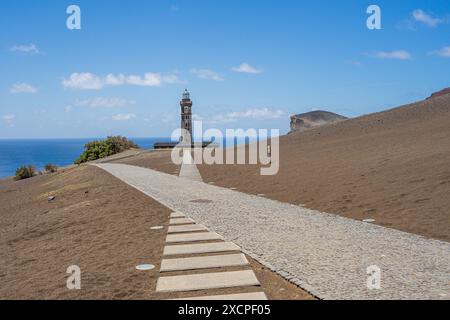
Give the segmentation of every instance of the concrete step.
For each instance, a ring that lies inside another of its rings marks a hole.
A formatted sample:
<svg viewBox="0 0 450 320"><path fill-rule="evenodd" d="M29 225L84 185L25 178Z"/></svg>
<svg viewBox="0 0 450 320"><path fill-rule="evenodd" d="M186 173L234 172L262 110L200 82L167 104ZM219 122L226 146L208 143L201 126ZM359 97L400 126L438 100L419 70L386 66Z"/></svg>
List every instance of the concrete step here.
<svg viewBox="0 0 450 320"><path fill-rule="evenodd" d="M235 244L231 242L216 242L212 243L190 244L175 245L165 246L163 255L193 254L212 253L221 252L236 251L240 251L240 248Z"/></svg>
<svg viewBox="0 0 450 320"><path fill-rule="evenodd" d="M209 273L186 275L160 277L157 283L156 292L168 292L189 291L224 288L244 286L254 286L260 284L252 270L246 270L244 271L233 271L227 272Z"/></svg>
<svg viewBox="0 0 450 320"><path fill-rule="evenodd" d="M222 237L216 233L212 232L201 232L199 233L177 234L171 234L167 235L166 239L166 243L188 242L202 241L211 240L222 240Z"/></svg>
<svg viewBox="0 0 450 320"><path fill-rule="evenodd" d="M206 256L194 257L171 259L163 259L161 265L160 272L176 271L195 270L199 269L216 268L236 266L245 266L249 264L249 263L244 254L228 254L226 255Z"/></svg>

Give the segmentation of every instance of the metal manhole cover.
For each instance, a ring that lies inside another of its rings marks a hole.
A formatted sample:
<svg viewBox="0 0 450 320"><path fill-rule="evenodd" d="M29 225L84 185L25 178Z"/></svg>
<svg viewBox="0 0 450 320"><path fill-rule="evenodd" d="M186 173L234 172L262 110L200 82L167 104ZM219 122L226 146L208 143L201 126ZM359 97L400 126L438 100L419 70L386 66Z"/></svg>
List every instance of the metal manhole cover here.
<svg viewBox="0 0 450 320"><path fill-rule="evenodd" d="M137 265L136 268L137 270L144 271L151 270L155 268L155 266L151 264L140 264L142 265Z"/></svg>
<svg viewBox="0 0 450 320"><path fill-rule="evenodd" d="M214 202L212 200L204 199L194 199L196 200L192 200L189 202L196 203L210 203Z"/></svg>

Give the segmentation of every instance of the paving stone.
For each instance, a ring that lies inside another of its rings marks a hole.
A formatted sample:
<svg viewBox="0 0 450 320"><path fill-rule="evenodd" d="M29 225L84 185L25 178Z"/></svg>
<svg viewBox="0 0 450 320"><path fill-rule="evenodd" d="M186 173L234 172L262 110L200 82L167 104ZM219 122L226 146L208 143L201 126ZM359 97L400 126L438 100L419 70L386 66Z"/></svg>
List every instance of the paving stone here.
<svg viewBox="0 0 450 320"><path fill-rule="evenodd" d="M179 176L181 178L187 179L198 182L202 182L202 178L200 173L191 155L191 153L192 152L183 150L183 161L180 169Z"/></svg>
<svg viewBox="0 0 450 320"><path fill-rule="evenodd" d="M199 233L179 234L171 234L167 236L166 241L167 243L182 242L192 242L196 241L213 240L222 240L222 237L216 233L212 232L203 232Z"/></svg>
<svg viewBox="0 0 450 320"><path fill-rule="evenodd" d="M170 216L170 218L184 218L185 216L186 215L180 212L172 212Z"/></svg>
<svg viewBox="0 0 450 320"><path fill-rule="evenodd" d="M249 293L240 293L238 294L220 295L205 296L195 297L184 298L176 299L172 299L175 300L221 300L240 301L261 300L267 300L265 293L261 292L253 292Z"/></svg>
<svg viewBox="0 0 450 320"><path fill-rule="evenodd" d="M259 282L252 270L245 270L243 271L235 271L227 272L209 273L184 275L160 277L157 283L156 292L190 291L212 289L259 285Z"/></svg>
<svg viewBox="0 0 450 320"><path fill-rule="evenodd" d="M174 219L170 219L169 224L172 225L188 224L192 224L195 222L192 219L188 218L176 218Z"/></svg>
<svg viewBox="0 0 450 320"><path fill-rule="evenodd" d="M244 254L229 254L227 255L203 256L198 257L194 257L171 259L163 259L161 265L160 272L192 270L211 268L215 268L237 266L244 266L249 264Z"/></svg>
<svg viewBox="0 0 450 320"><path fill-rule="evenodd" d="M239 247L233 243L229 242L217 242L213 243L190 244L176 245L165 246L164 251L164 255L190 254L212 253L232 251L240 251Z"/></svg>
<svg viewBox="0 0 450 320"><path fill-rule="evenodd" d="M190 232L199 231L207 231L207 229L205 226L198 224L192 224L190 225L179 225L171 226L168 228L168 232L169 234L176 233Z"/></svg>

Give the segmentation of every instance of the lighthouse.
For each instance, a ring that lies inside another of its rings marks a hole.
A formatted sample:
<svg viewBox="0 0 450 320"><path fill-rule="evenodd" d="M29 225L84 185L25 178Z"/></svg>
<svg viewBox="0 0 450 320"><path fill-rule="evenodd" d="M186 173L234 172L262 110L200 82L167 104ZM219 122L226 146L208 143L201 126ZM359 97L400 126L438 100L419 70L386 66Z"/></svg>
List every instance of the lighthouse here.
<svg viewBox="0 0 450 320"><path fill-rule="evenodd" d="M190 148L205 148L209 146L214 147L218 145L211 141L206 141L198 142L194 145L193 139L192 116L192 105L193 103L190 98L190 94L186 88L182 95L182 98L180 102L181 112L181 134L178 142L154 142L154 149L172 149L177 147Z"/></svg>
<svg viewBox="0 0 450 320"><path fill-rule="evenodd" d="M182 95L182 98L180 102L181 112L181 125L182 133L180 139L180 143L187 145L192 146L193 141L192 132L192 102L190 98L190 94L186 88Z"/></svg>

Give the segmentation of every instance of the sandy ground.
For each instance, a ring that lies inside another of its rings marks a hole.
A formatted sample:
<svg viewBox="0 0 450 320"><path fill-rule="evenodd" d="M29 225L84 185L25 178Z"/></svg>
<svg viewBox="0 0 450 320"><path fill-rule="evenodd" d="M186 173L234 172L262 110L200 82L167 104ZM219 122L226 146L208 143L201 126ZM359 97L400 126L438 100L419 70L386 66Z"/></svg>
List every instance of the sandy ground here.
<svg viewBox="0 0 450 320"><path fill-rule="evenodd" d="M1 277L0 297L10 299L149 299L156 284L156 272L145 273L135 270L136 264L147 263L159 264L161 258L165 233L149 232L150 227L156 224L167 223L170 212L168 209L96 168L87 165L58 174L41 176L18 182L1 182L0 187L0 201L2 209L0 220L2 235L0 245ZM78 265L81 269L81 290L67 290L66 285L66 268L71 265ZM53 195L57 198L51 202L47 201L47 195Z"/></svg>
<svg viewBox="0 0 450 320"><path fill-rule="evenodd" d="M280 170L277 176L260 176L257 166L199 166L200 173L205 181L228 187L235 187L241 191L254 194L264 194L269 198L296 204L302 204L307 207L356 219L374 218L377 224L450 242L450 94L420 103L368 116L346 121L333 125L283 137L280 144Z"/></svg>
<svg viewBox="0 0 450 320"><path fill-rule="evenodd" d="M89 166L81 166L50 175L44 175L21 181L0 180L0 232L0 299L158 299L207 294L221 294L228 290L217 290L187 294L154 294L166 235L170 210L148 197L97 168ZM252 260L252 267L260 281L263 289L271 299L313 299L308 294ZM71 265L78 265L81 269L81 290L67 290L66 285L66 268ZM149 262L157 267L152 271L137 271L134 266ZM151 227L157 225L166 226L161 231L150 231ZM51 203L47 199L49 194L57 197ZM242 291L255 291L256 287L248 287Z"/></svg>
<svg viewBox="0 0 450 320"><path fill-rule="evenodd" d="M171 151L160 150L151 152L140 154L134 157L116 160L113 159L105 162L116 163L120 163L138 166L144 167L164 172L170 174L179 175L180 170L181 166L174 164L171 159Z"/></svg>
<svg viewBox="0 0 450 320"><path fill-rule="evenodd" d="M276 176L261 176L258 165L198 165L203 181L252 194L263 194L269 198L295 204L302 204L309 208L336 214L355 219L375 219L377 224L436 239L450 241L450 160L450 94L383 112L349 120L336 124L282 137L280 143L280 170ZM177 167L171 164L169 151L156 155L151 153L131 159L126 159L121 162L142 166L173 174L177 174Z"/></svg>

